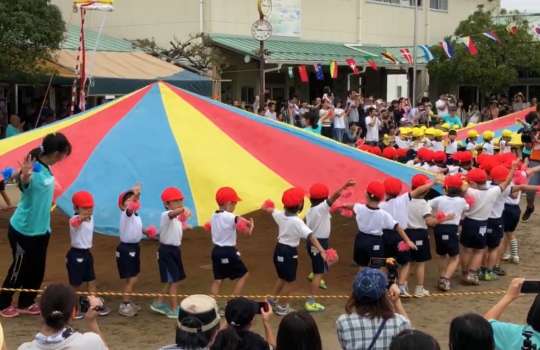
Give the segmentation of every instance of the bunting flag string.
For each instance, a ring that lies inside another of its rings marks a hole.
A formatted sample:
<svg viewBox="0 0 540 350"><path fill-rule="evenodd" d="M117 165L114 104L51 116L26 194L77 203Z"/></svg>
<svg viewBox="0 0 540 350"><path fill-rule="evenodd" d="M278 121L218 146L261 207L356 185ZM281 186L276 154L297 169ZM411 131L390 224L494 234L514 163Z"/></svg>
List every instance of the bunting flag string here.
<svg viewBox="0 0 540 350"><path fill-rule="evenodd" d="M389 52L387 51L383 51L385 52L381 52L381 54L382 58L393 64L399 64L399 62L396 57Z"/></svg>
<svg viewBox="0 0 540 350"><path fill-rule="evenodd" d="M473 40L470 36L465 36L467 37L463 37L462 40L463 43L469 51L472 56L476 56L478 54L478 50Z"/></svg>
<svg viewBox="0 0 540 350"><path fill-rule="evenodd" d="M482 35L492 40L497 43L501 42L497 35L494 31L488 31L490 32L486 32L482 33Z"/></svg>
<svg viewBox="0 0 540 350"><path fill-rule="evenodd" d="M299 67L298 65L298 70L301 82L305 83L309 82L309 78L306 66L304 65L300 65Z"/></svg>
<svg viewBox="0 0 540 350"><path fill-rule="evenodd" d="M290 79L294 79L294 73L293 68L294 67L290 66L288 68L288 75Z"/></svg>
<svg viewBox="0 0 540 350"><path fill-rule="evenodd" d="M407 63L411 65L414 64L414 61L411 53L409 49L407 48L401 48L400 51L403 57L407 62Z"/></svg>
<svg viewBox="0 0 540 350"><path fill-rule="evenodd" d="M321 64L315 64L313 65L317 80L324 80L324 75Z"/></svg>
<svg viewBox="0 0 540 350"><path fill-rule="evenodd" d="M357 65L356 61L353 58L350 58L346 59L346 61L347 64L351 69L354 75L356 75L360 74L360 72Z"/></svg>
<svg viewBox="0 0 540 350"><path fill-rule="evenodd" d="M420 49L423 51L426 62L429 62L434 59L434 57L429 47L430 46L424 45L419 45Z"/></svg>
<svg viewBox="0 0 540 350"><path fill-rule="evenodd" d="M451 45L449 41L450 40L445 39L441 42L441 46L447 57L450 59L453 57L454 53L453 47Z"/></svg>
<svg viewBox="0 0 540 350"><path fill-rule="evenodd" d="M366 59L367 63L372 70L376 71L378 70L378 66L374 59L368 56Z"/></svg>
<svg viewBox="0 0 540 350"><path fill-rule="evenodd" d="M338 77L338 66L336 61L334 60L333 59L330 63L330 75L332 79L337 79Z"/></svg>

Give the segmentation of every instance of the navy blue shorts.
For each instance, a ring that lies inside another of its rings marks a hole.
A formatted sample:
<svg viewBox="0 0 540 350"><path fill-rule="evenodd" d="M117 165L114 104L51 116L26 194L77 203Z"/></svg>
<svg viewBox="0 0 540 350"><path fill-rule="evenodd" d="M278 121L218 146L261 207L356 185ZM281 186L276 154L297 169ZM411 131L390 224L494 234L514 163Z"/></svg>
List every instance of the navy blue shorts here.
<svg viewBox="0 0 540 350"><path fill-rule="evenodd" d="M434 227L434 234L436 246L436 253L441 256L447 256L453 257L459 255L459 243L458 230L459 226L450 224L440 224Z"/></svg>
<svg viewBox="0 0 540 350"><path fill-rule="evenodd" d="M429 235L427 229L406 229L406 232L411 241L417 246L417 250L410 250L411 261L416 262L423 262L431 260L431 255Z"/></svg>
<svg viewBox="0 0 540 350"><path fill-rule="evenodd" d="M494 249L499 246L504 234L504 230L503 221L502 217L500 218L490 218L488 219L486 235L486 244L489 249Z"/></svg>
<svg viewBox="0 0 540 350"><path fill-rule="evenodd" d="M212 261L214 280L220 280L229 279L234 280L243 277L248 271L246 267L241 259L240 254L236 248L232 246L220 246L214 245L212 252Z"/></svg>
<svg viewBox="0 0 540 350"><path fill-rule="evenodd" d="M275 248L273 258L275 268L279 278L287 282L293 282L296 280L296 276L298 261L298 252L296 247L292 247L284 244L278 243Z"/></svg>
<svg viewBox="0 0 540 350"><path fill-rule="evenodd" d="M181 250L179 246L160 244L157 255L158 259L158 263L160 274L160 278L162 283L174 283L182 280L186 277L183 266L182 261L181 254Z"/></svg>
<svg viewBox="0 0 540 350"><path fill-rule="evenodd" d="M462 232L460 238L460 242L463 246L467 248L478 249L485 249L487 244L486 240L487 226L487 221L480 221L468 218L464 218L462 225Z"/></svg>
<svg viewBox="0 0 540 350"><path fill-rule="evenodd" d="M369 266L370 264L371 258L384 258L384 245L382 236L367 234L360 232L356 236L354 246L353 256L355 261L357 265L362 266Z"/></svg>
<svg viewBox="0 0 540 350"><path fill-rule="evenodd" d="M70 285L78 287L83 284L82 283L94 281L95 279L93 257L89 249L85 249L71 248L68 252L66 256L66 265L68 273L69 281Z"/></svg>
<svg viewBox="0 0 540 350"><path fill-rule="evenodd" d="M402 252L398 250L398 246L401 241L403 241L401 237L396 230L383 230L383 235L384 253L386 258L392 258L396 259L397 263L400 265L405 265L411 261L410 252L408 251L404 251Z"/></svg>
<svg viewBox="0 0 540 350"><path fill-rule="evenodd" d="M521 210L519 205L515 204L505 204L502 219L503 217L504 232L508 232L511 233L515 231L518 225L520 218L521 214Z"/></svg>
<svg viewBox="0 0 540 350"><path fill-rule="evenodd" d="M315 274L323 274L327 272L328 268L327 264L323 259L316 247L312 246L311 241L308 240L306 244L307 252L311 259L312 267L312 272ZM329 246L329 241L330 240L326 239L316 238L322 247L326 250Z"/></svg>
<svg viewBox="0 0 540 350"><path fill-rule="evenodd" d="M116 258L117 266L120 278L124 279L138 276L140 272L140 247L138 243L125 243L121 242L117 247L116 252Z"/></svg>

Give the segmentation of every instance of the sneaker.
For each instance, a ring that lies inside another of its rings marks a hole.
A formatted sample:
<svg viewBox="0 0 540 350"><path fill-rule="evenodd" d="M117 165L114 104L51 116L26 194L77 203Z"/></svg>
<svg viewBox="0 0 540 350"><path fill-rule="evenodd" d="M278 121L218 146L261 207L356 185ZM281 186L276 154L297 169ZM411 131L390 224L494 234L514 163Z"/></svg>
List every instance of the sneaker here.
<svg viewBox="0 0 540 350"><path fill-rule="evenodd" d="M288 314L289 313L295 311L291 308L290 308L288 304L283 305L277 304L276 303L276 308L274 309L274 313L279 316L284 316Z"/></svg>
<svg viewBox="0 0 540 350"><path fill-rule="evenodd" d="M514 264L518 264L520 263L520 259L519 256L511 256L510 261Z"/></svg>
<svg viewBox="0 0 540 350"><path fill-rule="evenodd" d="M139 305L131 301L129 303L131 304L134 309L138 312L142 310L142 307Z"/></svg>
<svg viewBox="0 0 540 350"><path fill-rule="evenodd" d="M511 257L511 254L510 253L506 253L502 256L501 260L504 261L509 261Z"/></svg>
<svg viewBox="0 0 540 350"><path fill-rule="evenodd" d="M485 273L479 276L479 279L483 281L494 281L498 279L498 278L496 274L490 271L489 272L485 272Z"/></svg>
<svg viewBox="0 0 540 350"><path fill-rule="evenodd" d="M438 285L439 290L444 291L449 291L451 288L451 284L449 279L441 277L439 280Z"/></svg>
<svg viewBox="0 0 540 350"><path fill-rule="evenodd" d="M321 304L314 301L307 301L305 304L305 310L309 312L321 312L325 310L325 307Z"/></svg>
<svg viewBox="0 0 540 350"><path fill-rule="evenodd" d="M533 207L527 207L522 217L522 221L528 221L531 216L535 210L535 208Z"/></svg>
<svg viewBox="0 0 540 350"><path fill-rule="evenodd" d="M177 307L173 310L174 309L169 309L169 313L166 314L167 317L171 319L177 319L178 317L179 312L180 308L178 307Z"/></svg>
<svg viewBox="0 0 540 350"><path fill-rule="evenodd" d="M499 266L495 266L497 267L494 267L493 272L494 273L498 276L504 276L506 275L506 271Z"/></svg>
<svg viewBox="0 0 540 350"><path fill-rule="evenodd" d="M414 294L414 297L419 298L427 297L430 296L430 292L424 288L422 287L417 287Z"/></svg>
<svg viewBox="0 0 540 350"><path fill-rule="evenodd" d="M155 301L150 305L150 309L155 312L163 315L167 315L172 311L168 305L164 303L160 303Z"/></svg>
<svg viewBox="0 0 540 350"><path fill-rule="evenodd" d="M119 306L119 311L118 311L121 316L129 317L133 317L136 316L138 311L137 310L133 305L132 303L128 302L129 303L122 302Z"/></svg>
<svg viewBox="0 0 540 350"><path fill-rule="evenodd" d="M319 286L320 289L326 290L328 287L325 280L321 279Z"/></svg>
<svg viewBox="0 0 540 350"><path fill-rule="evenodd" d="M465 284L470 285L479 285L479 279L477 274L472 272L469 272L465 277L463 281Z"/></svg>
<svg viewBox="0 0 540 350"><path fill-rule="evenodd" d="M6 318L11 318L18 317L20 314L17 308L12 305L10 305L10 306L2 310L0 310L0 316Z"/></svg>
<svg viewBox="0 0 540 350"><path fill-rule="evenodd" d="M40 308L38 304L35 303L33 304L27 308L23 309L17 309L20 315L29 315L36 316L41 314L41 312Z"/></svg>
<svg viewBox="0 0 540 350"><path fill-rule="evenodd" d="M408 287L404 285L400 286L399 285L400 293L400 297L403 298L410 298L413 296L409 293L408 288Z"/></svg>
<svg viewBox="0 0 540 350"><path fill-rule="evenodd" d="M311 282L314 278L314 273L312 272L308 275L307 279Z"/></svg>
<svg viewBox="0 0 540 350"><path fill-rule="evenodd" d="M478 276L479 280L485 281L486 271L484 268L480 268L480 270L478 272Z"/></svg>

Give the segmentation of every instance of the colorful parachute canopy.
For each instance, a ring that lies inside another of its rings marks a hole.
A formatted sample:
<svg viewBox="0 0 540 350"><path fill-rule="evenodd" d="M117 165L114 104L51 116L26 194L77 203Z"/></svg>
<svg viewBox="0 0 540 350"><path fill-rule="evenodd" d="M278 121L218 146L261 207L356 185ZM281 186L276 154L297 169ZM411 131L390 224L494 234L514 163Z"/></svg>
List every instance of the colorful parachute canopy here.
<svg viewBox="0 0 540 350"><path fill-rule="evenodd" d="M59 131L65 134L73 144L72 155L54 167L53 171L59 184L57 204L68 215L72 214L71 197L75 191L88 190L94 195L96 206L94 212L97 232L116 234L119 222L118 195L138 182L142 185L141 214L144 225L158 225L160 216L165 209L159 197L163 189L170 186L178 186L185 195L185 206L192 210L191 225L203 225L217 208L214 192L221 186L233 186L243 200L237 205L237 213L242 214L258 209L266 199L271 199L280 207L281 192L289 186L299 186L307 190L313 183L324 182L333 190L352 177L359 184L347 201L363 201L365 188L369 182L393 176L408 184L418 170L355 149L292 126L270 120L162 83L156 83L111 102L62 121L0 141L0 168L17 165L31 149L38 146L47 133Z"/></svg>
<svg viewBox="0 0 540 350"><path fill-rule="evenodd" d="M458 131L457 140L464 140L467 138L467 134L469 130L473 129L477 130L480 135L485 131L490 130L494 132L496 137L500 137L504 129L508 129L514 132L518 131L522 126L516 120L524 120L525 116L529 113L536 110L533 108L529 108L524 110L513 113L503 117L498 118L493 120L480 123L473 126L461 129Z"/></svg>

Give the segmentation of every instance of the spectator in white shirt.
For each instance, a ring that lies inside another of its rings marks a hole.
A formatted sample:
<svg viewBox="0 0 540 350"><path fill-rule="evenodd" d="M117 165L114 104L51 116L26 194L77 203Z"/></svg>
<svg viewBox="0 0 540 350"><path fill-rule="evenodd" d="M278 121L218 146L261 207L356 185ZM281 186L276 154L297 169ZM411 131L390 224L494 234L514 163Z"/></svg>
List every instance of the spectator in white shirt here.
<svg viewBox="0 0 540 350"><path fill-rule="evenodd" d="M341 108L342 104L339 100L335 109L334 110L333 127L333 131L334 139L339 142L343 142L346 131L346 119L345 110Z"/></svg>
<svg viewBox="0 0 540 350"><path fill-rule="evenodd" d="M365 118L366 128L367 129L366 134L366 143L374 145L378 144L379 140L379 132L381 124L381 121L377 115L376 109L372 107L367 110L367 117Z"/></svg>

